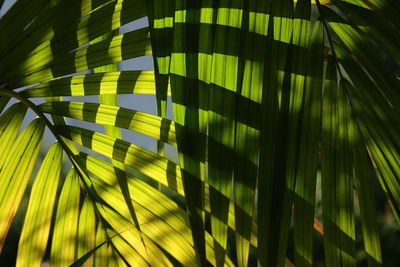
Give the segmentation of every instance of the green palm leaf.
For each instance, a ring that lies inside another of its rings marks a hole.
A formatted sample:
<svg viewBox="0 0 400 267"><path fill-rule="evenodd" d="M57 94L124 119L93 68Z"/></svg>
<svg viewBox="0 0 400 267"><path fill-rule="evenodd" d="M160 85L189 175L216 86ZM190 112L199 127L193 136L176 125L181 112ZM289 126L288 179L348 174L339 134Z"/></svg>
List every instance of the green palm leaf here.
<svg viewBox="0 0 400 267"><path fill-rule="evenodd" d="M0 180L1 187L0 196L0 206L2 211L0 223L0 230L1 236L0 243L0 247L3 247L4 241L12 221L14 217L27 185L37 156L39 152L40 144L43 135L44 125L38 118L30 123L18 138L7 156L1 171Z"/></svg>
<svg viewBox="0 0 400 267"><path fill-rule="evenodd" d="M62 147L56 142L49 150L45 158L33 185L26 216L23 230L22 231L20 239L17 260L17 266L24 266L28 265L35 266L40 266L40 264L44 255L50 230L51 219L53 211L58 184L60 175L62 159Z"/></svg>
<svg viewBox="0 0 400 267"><path fill-rule="evenodd" d="M37 266L48 260L55 266L254 266L285 266L294 261L296 266L313 266L321 262L321 255L314 253L323 245L325 266L353 266L364 260L371 266L383 266L386 254L382 251L372 177L376 178L398 222L400 217L400 93L399 8L395 0L343 1L279 0L219 1L159 0L68 0L36 1L18 0L0 19L0 236L1 256L8 251L14 228L22 221L17 257L12 264ZM138 95L152 97L156 107L152 112L136 107ZM121 67L120 62L142 61L152 55L153 70L139 64L132 70ZM41 142L50 137L58 141L40 158ZM142 142L143 137L158 145L152 149ZM124 97L134 100L126 107ZM323 231L317 222L322 219Z"/></svg>

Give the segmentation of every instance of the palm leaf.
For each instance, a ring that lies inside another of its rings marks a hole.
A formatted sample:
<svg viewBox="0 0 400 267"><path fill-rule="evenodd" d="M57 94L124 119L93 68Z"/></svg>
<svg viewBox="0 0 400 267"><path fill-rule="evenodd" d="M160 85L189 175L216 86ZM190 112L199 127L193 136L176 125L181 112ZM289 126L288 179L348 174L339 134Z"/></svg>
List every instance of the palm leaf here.
<svg viewBox="0 0 400 267"><path fill-rule="evenodd" d="M47 260L46 249L50 250L50 262L56 266L172 266L180 264L186 266L282 266L294 263L299 266L314 266L320 260L314 252L319 241L314 236L316 230L322 235L326 266L355 266L361 248L370 267L383 265L373 184L369 179L376 176L397 221L400 214L399 66L400 62L398 6L394 0L345 1L277 0L264 1L112 0L73 0L36 1L18 0L0 19L0 112L0 248L7 247L7 240L13 238L9 229L18 223L14 218L17 213L24 217L16 265L38 265ZM132 106L122 107L119 100L126 95L136 97L139 93L155 98L156 109L150 114ZM117 64L126 60L137 60L152 54L153 71L139 65L133 70L122 70ZM41 165L37 162L45 125L57 141L47 152ZM139 139L128 138L127 132L150 138L158 149L145 148ZM322 226L315 217L319 190L322 195ZM72 167L65 178L60 170L64 163ZM40 118L32 119L28 110L32 110ZM357 246L359 238L363 239L364 248ZM146 20L140 27L128 26ZM98 103L93 103L92 95L97 96Z"/></svg>
<svg viewBox="0 0 400 267"><path fill-rule="evenodd" d="M25 219L24 226L22 230L19 245L17 260L17 266L27 266L25 265L39 266L44 255L50 231L50 226L61 169L62 148L58 143L54 143L48 152L36 177L32 190Z"/></svg>
<svg viewBox="0 0 400 267"><path fill-rule="evenodd" d="M30 123L18 138L6 158L3 166L1 170L0 181L1 186L0 197L0 205L2 212L0 223L0 231L1 235L0 244L0 248L2 248L4 243L5 238L23 195L28 183L37 156L39 152L40 144L43 135L44 125L38 118Z"/></svg>
<svg viewBox="0 0 400 267"><path fill-rule="evenodd" d="M71 169L64 182L58 203L55 229L52 237L51 256L51 263L56 266L60 266L72 264L77 258L75 254L75 241L78 229L79 211L79 184L78 175L75 169Z"/></svg>

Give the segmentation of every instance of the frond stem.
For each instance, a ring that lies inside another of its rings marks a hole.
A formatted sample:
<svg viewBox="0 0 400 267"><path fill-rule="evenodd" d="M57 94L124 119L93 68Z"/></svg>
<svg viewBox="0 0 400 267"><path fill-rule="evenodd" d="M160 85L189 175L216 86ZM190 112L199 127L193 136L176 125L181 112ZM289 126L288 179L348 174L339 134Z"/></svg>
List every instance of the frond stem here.
<svg viewBox="0 0 400 267"><path fill-rule="evenodd" d="M39 108L32 102L31 101L20 94L11 90L3 88L0 88L0 95L3 95L11 97L16 99L31 109L35 114L39 116L52 133L56 139L64 149L71 161L72 165L79 170L74 162L71 157L73 157L74 154L62 139L60 133L59 135L58 131Z"/></svg>
<svg viewBox="0 0 400 267"><path fill-rule="evenodd" d="M325 18L324 17L323 11L321 6L320 0L316 0L317 7L320 15L321 16L321 20L324 26L328 40L332 53L333 56L335 60L335 64L338 71L341 79L344 79L340 68L338 63L339 61L336 52L334 48L331 34L330 34L328 25Z"/></svg>
<svg viewBox="0 0 400 267"><path fill-rule="evenodd" d="M84 167L80 166L79 161L75 159L75 155L64 141L58 131L54 126L39 108L35 104L25 97L20 94L9 89L4 88L0 88L0 95L2 95L17 99L31 109L35 113L39 116L52 133L56 139L60 144L67 155L71 163L76 170L81 179L85 189L87 193L91 196L90 200L92 201L94 209L99 219L103 225L106 225L102 216L95 203L94 199L96 199L96 195L92 192L91 188L87 183L85 179L85 175L90 180L89 176L84 173ZM111 239L107 232L106 235L107 240L111 245Z"/></svg>

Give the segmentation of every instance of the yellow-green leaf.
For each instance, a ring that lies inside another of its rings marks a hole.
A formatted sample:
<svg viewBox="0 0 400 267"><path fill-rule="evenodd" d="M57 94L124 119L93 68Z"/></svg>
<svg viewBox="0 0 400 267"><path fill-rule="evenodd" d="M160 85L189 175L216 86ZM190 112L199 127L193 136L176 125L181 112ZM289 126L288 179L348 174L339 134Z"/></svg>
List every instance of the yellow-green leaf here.
<svg viewBox="0 0 400 267"><path fill-rule="evenodd" d="M41 262L44 255L47 244L50 231L50 227L58 184L60 175L62 159L62 148L58 143L54 143L48 152L37 175L33 185L25 218L19 242L17 260L16 266L41 266Z"/></svg>

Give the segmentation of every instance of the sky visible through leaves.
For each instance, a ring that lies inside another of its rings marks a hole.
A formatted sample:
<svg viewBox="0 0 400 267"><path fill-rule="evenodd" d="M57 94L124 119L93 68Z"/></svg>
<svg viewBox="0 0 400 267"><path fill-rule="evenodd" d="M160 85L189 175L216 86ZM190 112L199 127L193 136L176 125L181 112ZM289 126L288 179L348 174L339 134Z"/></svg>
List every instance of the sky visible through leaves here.
<svg viewBox="0 0 400 267"><path fill-rule="evenodd" d="M155 95L136 95L118 95L118 103L120 107L123 107L157 115ZM157 147L156 140L151 138L125 129L121 129L123 139L129 142L137 144L156 153ZM151 55L150 55L132 59L126 60L119 63L119 69L124 71L131 70L153 70L153 63ZM125 25L120 28L120 34L144 27L148 26L148 22L147 17L132 22ZM82 127L104 133L104 128L101 126L73 119L67 118L71 122L70 125ZM63 100L68 101L81 101L99 103L97 96L86 96L84 97L64 97ZM48 149L55 139L47 128L45 131L45 137L42 145L42 149ZM22 125L21 129L24 129L27 124L38 116L29 109ZM9 8L14 4L16 0L5 0L3 6L0 11L0 17L2 17ZM167 118L172 119L171 100L169 96ZM166 153L171 155L175 152L173 148L166 145ZM36 104L44 103L44 98L30 99ZM8 110L6 109L17 101L13 98L8 104L4 110ZM46 115L51 121L51 116L47 114ZM80 74L89 73L86 71Z"/></svg>

